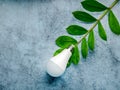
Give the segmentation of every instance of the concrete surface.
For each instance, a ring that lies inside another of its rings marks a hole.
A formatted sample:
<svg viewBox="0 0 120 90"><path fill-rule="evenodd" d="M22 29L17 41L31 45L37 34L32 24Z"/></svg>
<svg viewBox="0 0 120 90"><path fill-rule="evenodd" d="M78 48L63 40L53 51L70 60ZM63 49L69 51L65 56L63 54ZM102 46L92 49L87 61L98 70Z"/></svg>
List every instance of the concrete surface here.
<svg viewBox="0 0 120 90"><path fill-rule="evenodd" d="M97 32L97 28L95 28L96 44L94 52L90 52L88 57L85 61L81 56L81 61L78 66L71 65L61 77L57 78L53 78L49 77L46 73L46 63L50 58L53 54L56 49L58 49L54 42L57 37L61 35L67 35L65 28L71 24L79 24L86 27L88 29L92 24L84 24L73 18L71 12L77 10L84 10L80 5L80 0L0 0L0 90L120 90L120 37L113 34L110 30L108 26L107 17L102 20L102 22L107 32L108 41L106 42L100 39ZM112 9L120 22L120 3L119 3ZM113 2L113 0L109 0L109 2L106 0L98 0L108 6ZM90 13L97 17L102 13ZM74 38L80 38L79 36Z"/></svg>

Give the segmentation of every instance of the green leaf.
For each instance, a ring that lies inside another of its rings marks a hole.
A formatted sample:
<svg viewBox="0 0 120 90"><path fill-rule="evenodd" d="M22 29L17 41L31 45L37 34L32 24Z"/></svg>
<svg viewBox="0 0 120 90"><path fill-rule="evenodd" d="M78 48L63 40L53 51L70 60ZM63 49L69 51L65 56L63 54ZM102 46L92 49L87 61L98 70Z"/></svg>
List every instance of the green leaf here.
<svg viewBox="0 0 120 90"><path fill-rule="evenodd" d="M81 47L81 51L83 58L86 58L88 54L88 47L86 39L85 38L82 40Z"/></svg>
<svg viewBox="0 0 120 90"><path fill-rule="evenodd" d="M67 68L71 65L72 61L71 59L70 59L67 64Z"/></svg>
<svg viewBox="0 0 120 90"><path fill-rule="evenodd" d="M70 25L70 26L66 28L67 32L72 35L82 35L86 33L88 31L86 29L80 26L76 25Z"/></svg>
<svg viewBox="0 0 120 90"><path fill-rule="evenodd" d="M94 21L98 20L89 14L85 12L81 11L76 11L72 13L75 18L81 21L83 21L89 23L96 22Z"/></svg>
<svg viewBox="0 0 120 90"><path fill-rule="evenodd" d="M76 65L79 63L80 59L79 51L78 46L75 45L74 49L73 50L72 55L70 59L70 61L74 62L72 63Z"/></svg>
<svg viewBox="0 0 120 90"><path fill-rule="evenodd" d="M88 45L91 50L94 50L94 42L95 44L94 32L92 30L89 34L88 39Z"/></svg>
<svg viewBox="0 0 120 90"><path fill-rule="evenodd" d="M89 11L94 12L98 12L103 11L107 9L107 7L95 0L90 1L92 0L88 0L86 1L82 1L81 3L83 7L84 8Z"/></svg>
<svg viewBox="0 0 120 90"><path fill-rule="evenodd" d="M57 50L56 50L53 56L55 56L62 52L62 51L65 49L61 48Z"/></svg>
<svg viewBox="0 0 120 90"><path fill-rule="evenodd" d="M117 19L112 11L110 11L108 17L109 26L112 32L118 35L120 35L120 27L119 23Z"/></svg>
<svg viewBox="0 0 120 90"><path fill-rule="evenodd" d="M76 44L77 42L75 39L69 36L61 36L57 38L56 41L56 45L62 48L64 48L68 47L72 44Z"/></svg>
<svg viewBox="0 0 120 90"><path fill-rule="evenodd" d="M98 31L99 35L101 38L102 39L106 41L107 41L107 36L105 31L101 23L102 22L98 22Z"/></svg>

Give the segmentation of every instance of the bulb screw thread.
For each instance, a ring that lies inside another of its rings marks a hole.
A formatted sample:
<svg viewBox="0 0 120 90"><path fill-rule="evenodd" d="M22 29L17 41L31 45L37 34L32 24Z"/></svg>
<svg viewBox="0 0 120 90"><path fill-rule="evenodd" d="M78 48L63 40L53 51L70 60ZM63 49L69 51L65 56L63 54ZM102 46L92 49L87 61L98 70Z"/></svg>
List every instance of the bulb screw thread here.
<svg viewBox="0 0 120 90"><path fill-rule="evenodd" d="M75 46L73 44L68 48L71 52Z"/></svg>

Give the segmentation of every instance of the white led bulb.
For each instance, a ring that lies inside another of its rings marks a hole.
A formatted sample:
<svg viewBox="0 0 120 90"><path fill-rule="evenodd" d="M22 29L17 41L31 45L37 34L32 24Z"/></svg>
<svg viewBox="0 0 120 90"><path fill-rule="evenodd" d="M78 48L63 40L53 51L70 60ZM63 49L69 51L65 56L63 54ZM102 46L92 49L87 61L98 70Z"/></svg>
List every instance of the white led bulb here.
<svg viewBox="0 0 120 90"><path fill-rule="evenodd" d="M70 58L72 54L71 51L72 50L74 46L73 45L68 48L69 49L64 49L62 52L55 56L50 59L47 64L47 72L49 75L53 77L57 77L61 76L64 72L66 68L68 61Z"/></svg>

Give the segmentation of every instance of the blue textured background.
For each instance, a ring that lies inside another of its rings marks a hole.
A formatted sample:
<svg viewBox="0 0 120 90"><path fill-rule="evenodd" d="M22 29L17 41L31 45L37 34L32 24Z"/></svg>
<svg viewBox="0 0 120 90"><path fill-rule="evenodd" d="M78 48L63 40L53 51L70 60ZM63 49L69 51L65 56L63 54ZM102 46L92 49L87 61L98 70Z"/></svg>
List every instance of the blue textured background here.
<svg viewBox="0 0 120 90"><path fill-rule="evenodd" d="M53 78L49 77L46 73L46 63L50 58L53 54L56 49L58 49L54 42L57 37L61 35L67 35L65 28L71 24L78 24L85 26L88 30L91 24L84 24L73 18L71 12L77 10L84 10L80 5L80 0L0 0L0 90L62 90L116 90L120 90L120 37L113 34L110 30L108 26L107 17L105 17L102 21L108 36L108 41L106 42L101 40L97 32L97 28L95 28L95 33L96 41L95 52L90 52L88 57L85 61L81 56L81 61L78 66L71 65L61 77L57 78ZM120 22L120 2L112 9ZM112 0L98 0L108 6L114 1ZM97 17L102 13L90 13ZM81 38L79 37L75 37L76 39Z"/></svg>

